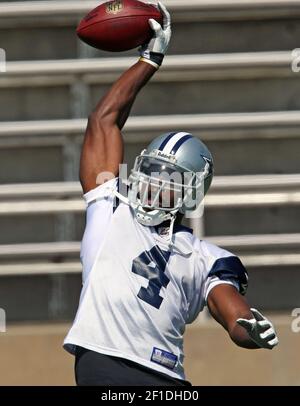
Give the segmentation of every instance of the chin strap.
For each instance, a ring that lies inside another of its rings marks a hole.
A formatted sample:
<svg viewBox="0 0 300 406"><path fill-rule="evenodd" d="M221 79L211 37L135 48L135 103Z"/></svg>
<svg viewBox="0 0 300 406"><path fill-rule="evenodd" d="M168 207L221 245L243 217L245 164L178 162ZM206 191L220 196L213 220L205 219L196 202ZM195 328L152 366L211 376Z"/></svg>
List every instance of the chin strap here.
<svg viewBox="0 0 300 406"><path fill-rule="evenodd" d="M121 201L126 204L129 205L128 198L127 198L116 190L117 189L111 188L112 193Z"/></svg>
<svg viewBox="0 0 300 406"><path fill-rule="evenodd" d="M174 236L173 232L176 218L176 214L172 214L172 217L170 221L169 236L169 247L172 252L174 245Z"/></svg>
<svg viewBox="0 0 300 406"><path fill-rule="evenodd" d="M174 231L175 222L177 213L173 214L172 215L172 216L170 224L169 235L169 244L168 244L170 251L173 251L174 249L181 254L181 255L186 256L190 255L191 253L190 249L185 250L179 247L179 245L175 245L175 236L173 231Z"/></svg>

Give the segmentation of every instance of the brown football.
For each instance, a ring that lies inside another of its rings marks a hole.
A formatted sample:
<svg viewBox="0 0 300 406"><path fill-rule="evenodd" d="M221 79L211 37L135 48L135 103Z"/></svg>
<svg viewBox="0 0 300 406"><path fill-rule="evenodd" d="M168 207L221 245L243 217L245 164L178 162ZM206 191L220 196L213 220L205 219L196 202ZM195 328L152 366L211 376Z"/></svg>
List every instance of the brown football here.
<svg viewBox="0 0 300 406"><path fill-rule="evenodd" d="M117 52L124 51L135 48L145 43L149 42L153 35L153 31L149 25L148 20L152 18L162 24L163 18L158 8L151 4L147 4L137 0L114 0L102 4L91 11L82 19L77 28L77 34L81 40L89 45L101 50Z"/></svg>

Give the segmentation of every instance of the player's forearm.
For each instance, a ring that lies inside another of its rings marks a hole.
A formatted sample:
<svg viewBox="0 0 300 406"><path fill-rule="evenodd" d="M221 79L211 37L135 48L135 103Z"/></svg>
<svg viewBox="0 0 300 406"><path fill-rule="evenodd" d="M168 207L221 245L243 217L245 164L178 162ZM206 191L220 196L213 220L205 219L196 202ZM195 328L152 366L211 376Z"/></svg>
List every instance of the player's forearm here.
<svg viewBox="0 0 300 406"><path fill-rule="evenodd" d="M250 337L246 330L242 327L237 324L235 324L229 331L229 335L231 339L234 343L240 347L248 349L256 349L260 348Z"/></svg>
<svg viewBox="0 0 300 406"><path fill-rule="evenodd" d="M124 73L114 84L106 94L100 101L93 112L93 116L102 121L105 121L112 125L117 125L121 130L124 125L129 115L131 108L138 93L153 75L156 71L156 68L147 63L139 61Z"/></svg>
<svg viewBox="0 0 300 406"><path fill-rule="evenodd" d="M220 284L212 289L208 297L208 304L211 315L226 329L230 337L235 344L241 347L251 349L259 348L255 342L250 337L246 329L241 326L236 321L241 318L246 319L251 319L253 316L250 307L245 299L238 291L235 287L227 284Z"/></svg>
<svg viewBox="0 0 300 406"><path fill-rule="evenodd" d="M244 299L244 298L240 297L240 300L236 300L235 304L236 304L235 312L233 317L228 317L227 325L226 328L232 341L240 347L248 349L256 349L260 348L251 338L246 330L235 321L239 318L251 319L253 317L250 308Z"/></svg>

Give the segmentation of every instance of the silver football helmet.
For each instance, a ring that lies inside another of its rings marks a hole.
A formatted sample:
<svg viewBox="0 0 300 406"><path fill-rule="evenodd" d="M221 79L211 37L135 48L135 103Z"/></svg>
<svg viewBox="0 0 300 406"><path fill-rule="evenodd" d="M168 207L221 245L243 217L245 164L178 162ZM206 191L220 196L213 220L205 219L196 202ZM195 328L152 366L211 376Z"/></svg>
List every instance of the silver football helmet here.
<svg viewBox="0 0 300 406"><path fill-rule="evenodd" d="M128 202L134 211L136 218L142 225L155 226L167 220L174 220L177 213L184 213L189 210L196 210L209 188L213 177L213 162L211 154L205 144L197 138L186 132L172 132L160 136L154 139L150 144L136 159L129 180Z"/></svg>

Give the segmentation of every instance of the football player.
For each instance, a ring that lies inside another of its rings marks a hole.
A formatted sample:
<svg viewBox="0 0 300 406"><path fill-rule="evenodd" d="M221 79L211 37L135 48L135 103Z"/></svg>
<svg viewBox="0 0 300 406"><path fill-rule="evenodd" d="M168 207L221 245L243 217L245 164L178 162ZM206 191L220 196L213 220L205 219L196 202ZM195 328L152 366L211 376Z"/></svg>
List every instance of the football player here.
<svg viewBox="0 0 300 406"><path fill-rule="evenodd" d="M211 183L213 175L213 161L209 150L199 139L186 132L175 131L159 136L137 157L134 167L127 183L128 193L120 181L119 166L123 160L123 141L121 133L137 94L161 66L171 37L171 18L163 4L158 3L165 19L162 27L154 20L148 20L155 34L150 43L142 48L140 60L121 76L102 99L89 118L81 154L80 178L87 206L86 225L81 248L81 259L83 266L83 285L77 315L64 343L65 348L76 356L75 367L77 385L162 385L179 386L190 385L185 379L183 364L183 337L186 324L192 323L206 305L212 316L227 330L230 337L238 346L251 349L260 348L272 349L279 342L272 323L257 310L249 307L243 296L247 287L247 272L238 257L227 251L193 236L192 231L180 224L183 216L196 211Z"/></svg>

